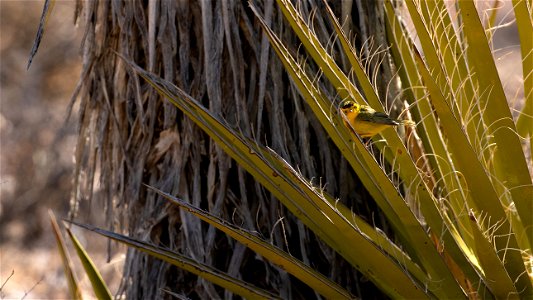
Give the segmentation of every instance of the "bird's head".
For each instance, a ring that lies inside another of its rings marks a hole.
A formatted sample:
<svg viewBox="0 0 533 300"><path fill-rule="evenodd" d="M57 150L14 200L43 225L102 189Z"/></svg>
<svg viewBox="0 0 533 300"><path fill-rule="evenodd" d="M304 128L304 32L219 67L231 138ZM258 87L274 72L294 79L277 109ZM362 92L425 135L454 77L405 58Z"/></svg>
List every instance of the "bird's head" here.
<svg viewBox="0 0 533 300"><path fill-rule="evenodd" d="M339 106L340 111L346 115L353 114L358 114L361 108L361 106L354 101L352 100L347 99L342 101Z"/></svg>

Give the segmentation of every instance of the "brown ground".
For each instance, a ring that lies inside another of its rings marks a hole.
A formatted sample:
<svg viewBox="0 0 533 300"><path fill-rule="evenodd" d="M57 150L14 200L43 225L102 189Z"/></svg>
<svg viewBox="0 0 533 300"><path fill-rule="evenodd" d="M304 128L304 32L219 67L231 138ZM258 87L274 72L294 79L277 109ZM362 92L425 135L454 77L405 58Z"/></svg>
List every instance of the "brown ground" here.
<svg viewBox="0 0 533 300"><path fill-rule="evenodd" d="M74 2L68 1L57 1L40 49L30 70L26 72L26 64L40 17L43 1L18 1L0 0L0 78L1 82L0 107L0 284L0 299L52 299L69 298L60 260L48 220L47 210L52 209L58 218L66 217L68 210L75 138L76 112L65 126L66 108L80 72L80 41L82 30L73 25ZM506 91L509 99L524 99L521 84L520 49L514 45L518 44L516 30L511 26L499 30L496 35L496 48L508 47L496 53L502 79L506 84ZM111 283L112 291L116 290L123 259L120 253L115 256L112 263L106 263L106 240L81 231L75 231L82 241L91 240L88 251L104 274L105 280ZM75 259L79 276L85 287L84 291L89 291L88 282L79 268L79 262ZM92 224L102 224L102 220L92 217ZM511 7L510 1L504 1L505 12ZM102 208L94 203L92 211L98 211ZM513 19L511 14L506 20ZM13 271L13 277L7 279Z"/></svg>
<svg viewBox="0 0 533 300"><path fill-rule="evenodd" d="M44 1L10 1L0 0L0 76L1 80L0 119L0 286L5 283L0 292L0 299L53 299L68 298L68 291L54 237L51 232L47 210L52 209L58 218L65 218L68 212L73 164L73 153L76 136L76 109L69 123L65 123L67 106L78 79L81 67L80 44L82 29L74 25L74 1L57 1L46 29L43 41L30 69L26 70L27 59L35 36ZM77 235L84 241L92 239L87 250L106 277L107 282L112 282L115 292L120 268L120 261L107 265L106 240L79 230ZM79 269L79 278L85 286L85 291L90 291L87 280ZM94 224L101 224L101 220L92 217ZM74 264L80 265L72 251ZM93 211L100 209L95 203ZM7 280L13 271L13 276Z"/></svg>

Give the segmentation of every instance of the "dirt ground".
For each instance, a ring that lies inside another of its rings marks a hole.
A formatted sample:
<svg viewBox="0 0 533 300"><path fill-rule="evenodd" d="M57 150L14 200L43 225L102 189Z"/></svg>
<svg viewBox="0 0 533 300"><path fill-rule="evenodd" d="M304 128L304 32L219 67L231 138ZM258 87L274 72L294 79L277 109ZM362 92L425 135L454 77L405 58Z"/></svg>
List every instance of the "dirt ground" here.
<svg viewBox="0 0 533 300"><path fill-rule="evenodd" d="M48 209L53 210L57 218L64 218L68 215L74 148L76 137L76 124L77 114L75 108L70 120L66 123L66 111L81 70L80 44L83 31L73 23L75 1L57 1L46 29L40 49L30 69L26 70L27 62L38 25L44 1L12 1L0 0L0 76L1 80L0 119L0 299L68 299L68 289L48 217ZM107 263L107 240L82 231L75 231L85 245L90 240L87 250L115 292L123 260L121 251L117 251L111 263ZM91 290L73 250L72 257L85 291ZM94 215L90 220L96 224L104 224ZM103 209L95 202L92 208L93 212Z"/></svg>
<svg viewBox="0 0 533 300"><path fill-rule="evenodd" d="M20 1L0 0L0 78L1 82L0 111L0 299L68 299L68 291L61 263L49 224L48 209L53 210L58 218L65 218L68 212L73 163L73 154L76 137L76 107L70 120L66 123L66 110L81 70L80 41L84 30L74 25L74 1L57 1L38 53L30 69L26 70L27 59L34 39L44 1ZM515 99L516 107L520 107L523 96L518 38L513 23L498 30L495 36L495 53L502 80L505 84L508 99ZM78 230L74 231L85 245L114 292L118 287L124 254L124 249L116 249L108 264L107 240ZM504 9L499 13L498 24L505 24L513 19L510 1L503 1ZM90 291L88 280L84 276L76 257L71 252L85 291ZM103 225L103 220L90 215L91 224ZM93 202L92 212L97 212L103 208ZM490 6L493 1L486 1L485 6Z"/></svg>

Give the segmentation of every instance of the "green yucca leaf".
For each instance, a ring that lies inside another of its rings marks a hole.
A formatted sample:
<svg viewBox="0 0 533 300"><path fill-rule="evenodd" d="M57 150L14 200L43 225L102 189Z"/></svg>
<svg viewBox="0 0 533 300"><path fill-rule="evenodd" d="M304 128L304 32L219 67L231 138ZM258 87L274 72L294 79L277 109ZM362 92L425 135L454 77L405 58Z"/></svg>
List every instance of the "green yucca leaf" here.
<svg viewBox="0 0 533 300"><path fill-rule="evenodd" d="M495 252L493 246L490 241L490 237L486 236L479 227L479 223L474 215L470 213L471 227L470 226L474 239L474 246L476 254L484 271L483 275L484 281L497 299L518 299L519 295L513 282L506 270L504 265Z"/></svg>
<svg viewBox="0 0 533 300"><path fill-rule="evenodd" d="M393 7L391 0L385 2L386 26L388 39L391 45L391 53L404 87L412 87L404 90L404 94L406 99L412 106L410 110L414 118L417 122L417 132L421 139L426 151L435 154L427 157L430 163L433 177L435 182L440 182L446 177L442 174L452 174L450 165L437 158L447 156L446 146L440 134L434 114L431 105L428 100L423 89L417 88L422 86L413 56L412 50L414 45L407 35L406 31Z"/></svg>
<svg viewBox="0 0 533 300"><path fill-rule="evenodd" d="M488 155L482 150L483 132L483 124L480 120L478 105L475 99L470 75L466 66L461 45L457 40L455 32L443 3L439 1L433 1L429 2L419 1L417 6L413 0L409 0L405 2L416 30L416 34L420 41L428 67L444 95L452 93L454 101L448 103L454 115L466 128L466 132L470 142L474 145L474 151L479 154Z"/></svg>
<svg viewBox="0 0 533 300"><path fill-rule="evenodd" d="M465 240L465 244L469 249L462 248L462 252L470 253L472 246L472 234L470 233L468 216L464 212L474 204L466 182L459 172L453 167L457 165L457 157L450 154L448 147L444 142L445 137L438 127L438 123L433 114L433 105L429 103L423 89L419 88L424 85L419 80L418 69L412 57L418 54L413 52L414 46L402 32L395 36L403 39L400 44L404 49L401 58L402 62L401 66L407 69L407 77L402 78L406 84L412 87L416 95L417 107L423 112L422 116L424 128L419 131L426 130L429 140L425 145L430 146L425 150L436 158L438 170L437 174L441 175L440 182L444 184L443 194L445 195L452 210L454 218L459 224L456 229L461 232L461 239ZM428 27L413 1L407 1L407 6L414 24L428 64L432 71L433 78L440 79L440 86L445 94L456 95L446 80L445 71L440 61L439 53L457 51L457 40L454 34L449 32L449 20L445 11L439 11L436 3L419 3L424 9ZM464 263L463 256L452 244L452 248L448 247L453 256L465 269L465 273L474 283L479 281L477 272ZM437 43L432 40L429 29L433 28L433 35L439 37L450 35L454 46L447 46L445 42L440 50ZM455 119L462 124L461 115L455 101L449 101L447 105L452 112ZM461 54L454 55L447 55L443 60L448 61L449 72L453 74L460 74L454 68L454 63L450 61L461 57ZM481 144L469 128L471 140L475 143ZM391 16L395 15L391 6L387 11ZM470 259L471 264L478 265L477 260ZM464 86L469 84L469 79L465 78ZM462 111L466 109L463 105L459 105ZM450 50L446 50L446 47L454 47ZM456 63L462 65L462 59ZM467 254L465 257L476 258ZM395 24L399 24L397 16ZM444 23L448 24L444 29ZM429 4L432 8L425 6ZM448 224L451 229L452 224Z"/></svg>
<svg viewBox="0 0 533 300"><path fill-rule="evenodd" d="M243 229L230 224L221 219L216 217L189 204L184 201L148 185L147 187L181 208L222 231L228 235L289 273L297 278L328 299L349 299L352 297L349 292L324 276L286 253L280 249L261 239L249 232Z"/></svg>
<svg viewBox="0 0 533 300"><path fill-rule="evenodd" d="M531 7L532 3L524 0L512 0L519 35L522 60L522 67L524 86L524 92L525 104L518 118L516 126L519 134L524 138L529 135L530 139L530 157L533 157L533 74L533 22L531 12Z"/></svg>
<svg viewBox="0 0 533 300"><path fill-rule="evenodd" d="M65 228L75 248L79 258L90 281L92 285L93 291L97 299L107 300L111 300L113 298L109 290L100 273L87 253L81 244L69 228Z"/></svg>
<svg viewBox="0 0 533 300"><path fill-rule="evenodd" d="M450 162L452 160L444 142L436 119L433 112L433 108L426 95L424 90L420 88L423 84L419 76L412 50L414 45L409 39L401 25L398 15L394 13L391 1L387 1L384 6L387 18L389 41L391 41L391 51L396 64L399 68L399 72L403 85L411 88L406 90L407 97L414 97L410 100L417 103L413 108L419 108L419 131L424 141L425 152L430 153L429 158L433 158L432 169L435 173L435 181L444 188L443 194L445 194L450 205L455 219L460 225L456 227L453 222L448 218L429 217L425 216L431 228L443 228L439 222L446 222L448 230L441 231L435 230L437 232L444 232L441 238L446 246L445 249L461 267L474 286L484 289L484 285L479 283L480 279L478 273L471 264L477 265L477 258L471 254L472 236L469 229L470 225L468 217L464 212L466 198L470 196L466 188L466 183L460 181ZM449 240L453 237L455 241ZM457 231L461 232L460 236Z"/></svg>
<svg viewBox="0 0 533 300"><path fill-rule="evenodd" d="M520 134L524 137L528 136L533 137L533 99L531 98L526 98L526 100L523 108L519 115L517 122L517 129ZM533 149L533 147L530 148Z"/></svg>
<svg viewBox="0 0 533 300"><path fill-rule="evenodd" d="M388 240L382 239L370 240L379 234L361 219L353 216L346 207L323 192L313 187L295 170L282 158L273 153L269 156L262 149L258 149L258 153L263 153L263 157L268 158L272 165L278 166L278 175L282 175L293 180L300 187L304 197L310 200L313 205L306 208L306 213L315 208L319 209L313 215L313 219L324 219L320 222L329 238L333 237L336 247L331 246L349 262L367 276L385 291L390 294L402 294L408 291L402 286L400 290L397 284L391 285L388 280L395 278L408 285L409 294L416 294L420 292L418 288L423 284L432 292L436 287L431 284L431 280L420 272L419 268L409 262L409 258L405 255ZM406 281L405 274L410 280ZM363 153L370 155L367 151ZM334 226L329 229L329 225ZM398 273L401 269L403 273ZM391 279L383 278L385 276Z"/></svg>
<svg viewBox="0 0 533 300"><path fill-rule="evenodd" d="M119 234L92 226L75 222L69 222L75 225L98 234L139 250L173 265L197 275L209 281L248 299L279 299L276 295L236 279L228 275L201 263L177 253L155 246L143 241L138 240ZM97 299L106 299L100 297L98 294Z"/></svg>
<svg viewBox="0 0 533 300"><path fill-rule="evenodd" d="M67 247L65 243L55 216L51 209L49 211L50 221L56 241L60 255L62 259L63 267L67 281L71 299L83 299L81 291L74 270Z"/></svg>
<svg viewBox="0 0 533 300"><path fill-rule="evenodd" d="M425 25L424 20L421 14L418 10L414 0L407 0L405 3L408 9L410 17L415 27L417 35L420 41L428 67L431 71L432 76L434 77L438 87L442 90L451 91L447 81L446 82L447 77L443 68L438 52L429 32ZM460 116L457 106L454 103L450 104L450 108L455 116Z"/></svg>
<svg viewBox="0 0 533 300"><path fill-rule="evenodd" d="M418 132L422 138L426 152L431 154L428 159L431 163L435 178L435 181L440 183L441 187L451 192L445 192L449 197L450 202L455 212L463 212L465 200L467 196L464 192L465 188L458 179L449 162L452 161L441 134L431 104L428 100L423 89L418 88L424 86L419 76L413 56L414 44L405 33L390 1L385 2L389 40L391 41L391 51L397 66L399 66L399 74L402 80L403 86L410 87L405 91L411 103L416 103L412 110L418 113L417 119L420 120ZM467 225L467 216L463 223ZM459 213L460 217L465 215L463 213Z"/></svg>
<svg viewBox="0 0 533 300"><path fill-rule="evenodd" d="M477 97L471 77L471 73L468 69L462 41L460 42L445 4L443 1L420 1L419 3L421 12L425 15L427 27L432 38L431 43L420 41L424 47L424 51L433 45L437 55L441 58L443 68L450 88L448 92L455 94L456 101L451 105L457 106L461 114L456 116L462 120L465 126L467 135L474 148L478 153L482 153L481 147L484 140L484 129L480 114L480 108L478 104ZM429 65L430 69L438 67L434 65Z"/></svg>
<svg viewBox="0 0 533 300"><path fill-rule="evenodd" d="M517 280L518 285L517 290L524 291L524 296L530 293L531 284L528 279L525 267L519 251L513 250L518 248L516 237L509 233L511 229L509 222L494 188L483 167L478 160L458 122L444 98L437 84L426 68L422 60L419 56L415 56L418 65L426 86L431 96L432 102L441 121L441 124L449 140L450 149L455 156L458 163L458 170L463 174L469 190L478 210L491 217L486 221L492 222L484 227L496 226L494 230L496 251L502 260L505 259L507 269L510 275Z"/></svg>
<svg viewBox="0 0 533 300"><path fill-rule="evenodd" d="M489 108L485 106L479 114L474 112L481 97L487 97L479 90L492 88L481 84L474 91L471 87L472 78L476 79L478 74L465 71L465 59L456 49L470 49L473 56L478 56L478 49L467 41L472 38L465 34L466 41L456 42L455 33L443 3L438 1L420 2L418 8L412 1L408 1L407 5L421 41L428 67L432 76L419 62L419 67L424 76L425 85L429 87L430 97L435 107L448 142L448 146L441 147L438 139L439 131L428 122L422 122L423 126L428 125L427 132L426 151L439 157L448 159L434 161L443 175L442 181L448 191L459 191L447 195L455 220L460 224L458 228L468 248L479 249L480 241L474 240L477 228L471 228L465 211L465 207L476 207L491 217L484 220L498 225L499 233L495 233L499 258L504 260L511 278L520 280L515 290L526 291L521 295L529 295L529 285L519 251L510 249L530 248L524 241L524 236L528 234L523 228L523 223L512 212L507 216L500 201L509 207L514 199L502 184L494 182L487 172L486 167L482 162L493 161L487 151L479 146L489 140L488 129L480 133L481 125L472 130L472 124L494 124L480 118ZM406 69L399 72L403 83L416 88L423 85L418 80L418 73L411 61L410 49L413 49L412 43L406 39L397 19L388 25L394 33L389 35L397 42L392 47L392 52L399 67ZM476 31L472 34L479 43L488 43L480 37L484 32L478 21L477 27L465 24L459 27L465 30ZM416 95L418 109L426 111L425 117L433 113L425 107L425 101L420 101L422 93L415 89L411 92ZM468 16L479 21L477 13L470 1L463 1L459 4L471 7L470 12L458 20L464 20ZM531 186L526 179L525 185L517 189L516 193L528 193ZM465 124L465 134L459 126L450 132L448 121L454 124ZM386 3L386 10L390 19L395 14L391 3ZM493 65L492 56L488 55L478 61ZM487 259L478 256L471 262L477 265L476 261L484 260L484 267L489 266ZM529 201L529 206L522 212L531 217L532 205ZM513 246L506 244L508 232L514 235L510 238ZM472 173L472 163L477 169L478 177ZM441 115L443 107L449 115L445 117ZM467 271L468 277L472 279L475 274ZM449 99L456 99L445 101L443 94L449 95ZM484 197L478 191L483 190L488 193ZM446 73L448 81L440 80ZM479 121L475 121L473 115L479 115ZM463 173L465 168L469 169L470 174ZM446 148L451 150L451 156L446 153ZM508 106L503 96L503 105ZM492 255L496 255L496 250L492 249ZM462 141L457 143L458 135ZM507 221L507 217L512 219L512 222ZM449 167L447 172L441 171ZM455 110L456 102L459 109ZM465 104L465 99L471 102ZM511 251L513 258L509 258ZM457 259L462 257L453 255ZM480 162L473 163L474 159ZM447 166L448 161L453 163ZM501 86L498 79L496 83ZM501 295L501 290L496 293Z"/></svg>
<svg viewBox="0 0 533 300"><path fill-rule="evenodd" d="M521 223L512 223L513 229L519 238L520 245L525 249L533 249L533 200L533 184L524 155L503 89L482 25L473 2L469 1L460 1L459 5L463 23L463 30L467 44L467 55L476 79L482 89L482 93L479 99L480 105L483 109L482 114L483 119L488 126L487 134L491 135L495 144L494 154L492 162L494 166L493 174L499 196L506 206L512 201L505 201L509 195L516 208L516 212L520 217ZM528 294L533 295L533 288L531 282L527 282L525 277L521 283L527 285ZM519 285L518 290L522 290Z"/></svg>

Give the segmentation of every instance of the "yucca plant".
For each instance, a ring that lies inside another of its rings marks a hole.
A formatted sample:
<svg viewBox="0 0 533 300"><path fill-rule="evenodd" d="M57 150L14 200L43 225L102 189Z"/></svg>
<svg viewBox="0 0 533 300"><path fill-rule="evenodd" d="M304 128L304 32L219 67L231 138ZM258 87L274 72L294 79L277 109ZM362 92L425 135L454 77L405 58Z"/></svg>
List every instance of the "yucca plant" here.
<svg viewBox="0 0 533 300"><path fill-rule="evenodd" d="M265 99L253 104L238 99L231 116L213 101L207 109L202 97L206 94L214 100L223 88L217 85L209 72L221 66L206 67L207 87L203 93L187 93L188 86L177 86L154 73L154 61L136 62L120 46L115 54L119 68L113 79L129 77L137 86L125 87L127 96L147 92L139 88L138 75L190 119L221 148L210 148L211 158L225 168L208 168L208 191L194 189L190 194L179 192L179 185L161 183L148 173L144 179L152 208L175 204L183 210L179 215L184 227L188 256L154 244L173 245L175 228L169 231L170 235L153 239L130 237L84 225L80 225L193 273L246 298L309 297L296 291L297 286L274 292L263 282L265 289L245 283L229 261L228 275L215 269L222 264L203 252L204 241L190 234L195 232L214 237L216 228L235 240L302 282L325 298L349 298L358 292L349 279L329 278L313 269L312 254L299 254L304 263L252 231L235 226L220 218L223 200L248 203L243 169L268 191L320 240L317 244L333 256L341 256L347 268L357 270L391 298L529 298L533 296L532 264L533 226L533 188L531 175L520 138L531 133L532 76L532 30L531 2L517 0L513 3L521 40L526 104L517 122L513 118L492 58L490 43L473 1L459 1L453 9L437 1L406 1L400 8L395 1L379 2L379 10L383 11L386 30L380 38L387 41L388 49L373 49L368 42L359 53L349 38L350 28L335 16L327 3L320 3L324 18L318 24L306 2L296 8L290 1L278 0L277 6L299 42L288 40L270 28L272 12L267 5L264 13L252 2L251 8L290 79L303 100L290 105L307 107L295 116L298 123L303 111L313 116L300 126L321 126L324 136L315 138L336 148L363 185L388 229L384 231L346 206L346 199L335 198L332 192L315 181L287 151L298 147L294 144L265 145L259 127L254 133L249 123L271 122L271 132L279 132L279 120L250 119L246 111L250 105L262 110ZM388 111L392 107L404 109L416 124L415 128L388 129L369 140L361 140L345 122L336 107L342 99L351 99L380 111ZM163 159L162 152L175 154L167 160L179 161L180 173L160 171L164 174L184 175L179 153L166 151L171 147L189 150L172 130L164 130L148 160ZM401 94L388 104L377 78L383 68L379 65L393 60L396 70L390 93L401 90ZM240 197L213 186L215 177L220 176L219 186L226 186L230 162L222 151L240 166L233 174L240 180ZM135 130L136 123L154 119L141 111L135 116L117 115L117 125L126 120ZM153 230L161 226L174 226L165 211L145 225ZM220 297L220 291L205 283L203 296ZM218 55L216 43L204 38L207 53ZM141 97L140 107L155 105L153 96ZM236 214L247 227L254 223L252 216ZM122 160L132 171L145 162ZM143 296L134 292L151 288L144 283L142 287L130 289L133 298ZM143 189L139 186L125 194L109 196L120 199ZM322 184L330 183L326 166L326 174L316 174ZM130 145L144 133L141 129L124 144ZM149 206L145 203L130 202L134 210ZM239 69L231 52L229 62L233 70ZM415 32L407 31L406 17L412 22ZM203 231L199 219L213 226ZM191 130L189 122L182 122L181 130ZM212 237L205 245L212 252L214 241ZM283 110L278 104L269 106L270 111ZM102 152L104 156L121 156L113 152ZM154 45L146 45L145 51L155 51ZM236 85L236 98L244 96ZM243 260L242 256L230 256L232 260ZM244 78L233 78L237 86ZM115 163L101 168L118 168ZM244 251L242 246L233 246L236 251ZM294 241L284 241L288 249ZM217 21L204 16L204 22ZM185 282L187 277L180 277L177 282ZM324 28L334 28L325 35ZM108 100L105 89L101 95ZM412 42L416 35L419 45ZM299 150L305 155L310 150ZM165 198L170 202L156 201Z"/></svg>

